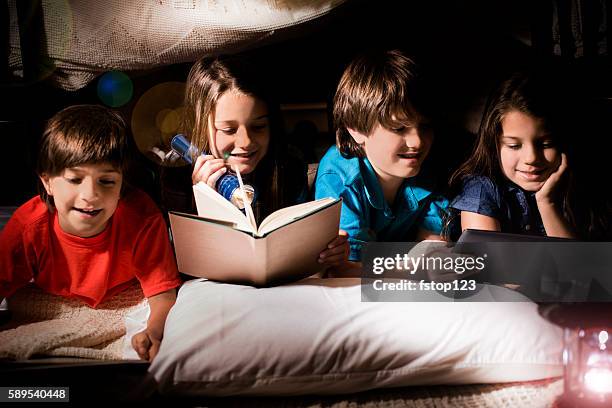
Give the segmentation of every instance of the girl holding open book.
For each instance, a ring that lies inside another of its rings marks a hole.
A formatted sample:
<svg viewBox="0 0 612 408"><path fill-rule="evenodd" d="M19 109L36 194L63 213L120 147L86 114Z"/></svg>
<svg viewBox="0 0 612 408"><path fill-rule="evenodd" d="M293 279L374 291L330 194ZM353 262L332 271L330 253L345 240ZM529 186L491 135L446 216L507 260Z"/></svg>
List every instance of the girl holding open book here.
<svg viewBox="0 0 612 408"><path fill-rule="evenodd" d="M190 71L186 84L184 133L198 150L205 153L195 159L191 177L193 185L201 181L216 189L216 182L230 169L239 171L246 183L253 184L259 193L253 209L258 222L271 213L279 209L306 201L308 197L306 166L297 158L289 156L286 147L282 142L282 131L279 107L265 83L265 74L243 59L233 58L203 58L196 62ZM347 260L348 248L346 234L341 230L338 237L328 244L328 248L320 254L319 262L332 266L340 265Z"/></svg>

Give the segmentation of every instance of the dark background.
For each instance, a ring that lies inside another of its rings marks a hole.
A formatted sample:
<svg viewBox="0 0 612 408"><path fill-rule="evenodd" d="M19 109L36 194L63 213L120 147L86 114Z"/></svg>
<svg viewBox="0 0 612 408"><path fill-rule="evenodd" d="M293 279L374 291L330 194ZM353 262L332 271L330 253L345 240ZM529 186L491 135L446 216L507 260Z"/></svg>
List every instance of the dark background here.
<svg viewBox="0 0 612 408"><path fill-rule="evenodd" d="M571 1L566 0L532 1L388 1L352 0L337 8L328 16L282 32L278 39L245 52L266 65L282 104L329 104L342 70L355 55L366 50L400 48L413 56L430 79L432 92L440 118L437 127L435 146L438 152L437 168L442 181L469 154L486 96L499 81L514 70L543 63L562 74L561 79L583 91L585 98L576 114L580 134L576 134L575 143L584 153L579 166L590 166L593 194L609 196L609 177L612 173L607 163L611 133L608 121L612 114L612 79L609 52L610 34L596 30L610 17L611 6L592 11L594 3L607 6L609 2L582 1L581 27L584 43L579 51L569 29L576 23L567 15ZM62 108L76 103L100 103L96 92L97 80L80 90L71 92L55 88L37 74L36 61L44 61L44 52L37 48L36 33L39 29L35 18L30 21L27 53L33 55L34 69L25 73L26 78L14 78L7 68L2 71L0 124L3 152L0 167L3 183L0 206L17 206L36 194L35 162L36 146L46 120ZM184 82L191 64L177 64L148 71L128 72L134 86L134 94L130 102L118 109L129 123L132 111L140 96L156 84L168 81ZM328 128L303 122L297 129L288 129L288 138L310 161L317 160L324 147L333 143L334 137ZM139 154L140 170L136 172L136 183L158 198L158 165ZM559 8L561 17L566 16L559 24L560 40L552 35L552 6ZM2 3L0 13L1 22L8 21L6 5ZM29 5L36 8L36 0Z"/></svg>

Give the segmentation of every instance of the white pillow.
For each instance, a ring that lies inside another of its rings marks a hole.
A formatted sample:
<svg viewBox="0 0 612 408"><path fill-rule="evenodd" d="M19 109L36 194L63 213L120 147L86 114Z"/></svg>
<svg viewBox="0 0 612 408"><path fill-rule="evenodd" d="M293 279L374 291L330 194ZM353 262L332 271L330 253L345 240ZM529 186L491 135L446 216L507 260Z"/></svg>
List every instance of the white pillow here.
<svg viewBox="0 0 612 408"><path fill-rule="evenodd" d="M150 369L162 393L189 395L287 395L355 392L380 387L432 384L490 383L533 380L561 375L561 330L541 318L534 303L526 302L504 303L473 303L361 302L359 279L307 279L291 285L263 289L201 280L190 281L181 288L176 304L168 315L163 344ZM498 287L489 293L490 299L497 298L494 291L507 291Z"/></svg>

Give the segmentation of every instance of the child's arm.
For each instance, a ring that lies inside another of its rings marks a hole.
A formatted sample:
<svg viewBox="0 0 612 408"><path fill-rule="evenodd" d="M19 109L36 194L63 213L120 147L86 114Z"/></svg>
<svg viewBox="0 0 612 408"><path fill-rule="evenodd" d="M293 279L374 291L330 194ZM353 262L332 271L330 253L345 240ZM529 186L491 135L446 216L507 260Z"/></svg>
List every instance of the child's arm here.
<svg viewBox="0 0 612 408"><path fill-rule="evenodd" d="M550 175L542 187L535 195L538 208L547 236L567 238L576 238L575 234L563 216L560 208L554 198L557 187L567 168L567 158L564 152L561 155L561 162L557 170Z"/></svg>
<svg viewBox="0 0 612 408"><path fill-rule="evenodd" d="M453 199L450 205L455 211L459 211L462 231L469 229L475 229L493 231L501 231L501 226L498 216L500 212L501 195L496 185L490 178L482 176L471 176L463 179L461 192Z"/></svg>
<svg viewBox="0 0 612 408"><path fill-rule="evenodd" d="M501 227L499 221L492 217L480 214L473 212L465 211L461 211L460 215L461 219L461 228L463 232L467 229L473 229L493 231L501 231Z"/></svg>
<svg viewBox="0 0 612 408"><path fill-rule="evenodd" d="M441 235L440 233L436 233L432 231L423 228L419 228L417 232L416 239L416 241L422 241L426 240L435 241L445 241L445 240Z"/></svg>
<svg viewBox="0 0 612 408"><path fill-rule="evenodd" d="M331 173L322 174L318 173L315 185L315 199L326 198L324 197L342 198L342 205L340 219L340 229L347 233L347 237L349 249L348 259L358 261L361 257L361 246L372 239L369 235L369 227L366 221L365 212L363 204L360 200L359 194L353 189L344 185L343 179L337 174ZM323 164L319 166L320 171Z"/></svg>
<svg viewBox="0 0 612 408"><path fill-rule="evenodd" d="M329 266L325 272L325 276L330 277L338 277L361 276L361 263L348 260L350 249L348 238L348 233L340 228L338 235L320 255L319 262Z"/></svg>
<svg viewBox="0 0 612 408"><path fill-rule="evenodd" d="M25 225L21 220L21 207L9 220L8 222L0 232L0 302L4 297L8 298L16 291L30 282L34 276L32 265L37 265L36 259L31 255L37 253L32 247L32 241L24 238L25 230ZM26 211L31 210L26 207Z"/></svg>
<svg viewBox="0 0 612 408"><path fill-rule="evenodd" d="M341 264L327 269L324 277L335 278L359 277L363 277L362 269L362 263L355 261L349 261L347 260Z"/></svg>
<svg viewBox="0 0 612 408"><path fill-rule="evenodd" d="M432 195L428 200L426 207L419 217L417 224L418 228L416 233L415 240L420 241L428 240L433 241L444 241L446 240L442 235L444 220L447 214L449 202L446 198L440 195Z"/></svg>
<svg viewBox="0 0 612 408"><path fill-rule="evenodd" d="M576 238L576 236L563 216L559 208L552 202L542 203L538 202L538 207L547 236L565 238Z"/></svg>
<svg viewBox="0 0 612 408"><path fill-rule="evenodd" d="M132 337L132 346L136 351L141 359L152 361L155 357L159 349L163 336L165 322L168 314L171 308L174 304L176 300L176 294L175 289L171 289L148 298L150 309L150 315L147 324L147 328L143 331L137 334Z"/></svg>

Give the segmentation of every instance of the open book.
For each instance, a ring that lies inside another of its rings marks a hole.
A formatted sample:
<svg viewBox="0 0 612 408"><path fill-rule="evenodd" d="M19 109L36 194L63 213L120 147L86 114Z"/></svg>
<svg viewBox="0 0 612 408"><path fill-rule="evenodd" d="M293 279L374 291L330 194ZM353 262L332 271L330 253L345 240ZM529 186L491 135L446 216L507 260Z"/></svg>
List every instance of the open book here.
<svg viewBox="0 0 612 408"><path fill-rule="evenodd" d="M174 245L179 271L188 275L229 282L247 283L259 286L297 280L321 271L324 267L317 262L319 255L338 234L341 203L340 199L327 198L283 208L269 215L258 226L231 203L206 184L199 183L193 187L198 216L170 211L169 215Z"/></svg>

